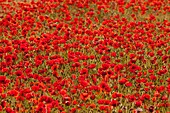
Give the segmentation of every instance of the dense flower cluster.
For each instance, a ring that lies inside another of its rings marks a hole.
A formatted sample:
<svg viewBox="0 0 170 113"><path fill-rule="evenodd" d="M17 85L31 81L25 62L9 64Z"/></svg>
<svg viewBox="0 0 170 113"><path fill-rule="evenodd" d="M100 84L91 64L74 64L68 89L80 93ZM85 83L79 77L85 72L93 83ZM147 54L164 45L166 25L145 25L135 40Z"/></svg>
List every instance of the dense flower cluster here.
<svg viewBox="0 0 170 113"><path fill-rule="evenodd" d="M22 0L0 0L0 112L15 113L77 113L75 112L86 113L90 112L99 113L128 113L132 112L137 113L143 112L148 113L167 113L170 106L170 44L170 0Z"/></svg>

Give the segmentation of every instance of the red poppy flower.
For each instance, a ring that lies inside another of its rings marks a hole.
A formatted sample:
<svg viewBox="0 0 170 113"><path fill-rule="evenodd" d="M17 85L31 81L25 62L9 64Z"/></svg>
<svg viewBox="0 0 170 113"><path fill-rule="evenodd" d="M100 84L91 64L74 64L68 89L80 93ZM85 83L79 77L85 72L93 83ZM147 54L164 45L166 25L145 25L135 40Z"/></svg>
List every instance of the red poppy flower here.
<svg viewBox="0 0 170 113"><path fill-rule="evenodd" d="M5 108L7 104L7 102L6 101L2 101L1 104L2 107Z"/></svg>
<svg viewBox="0 0 170 113"><path fill-rule="evenodd" d="M141 69L141 67L134 64L130 66L130 72L135 73L136 71L140 71Z"/></svg>
<svg viewBox="0 0 170 113"><path fill-rule="evenodd" d="M23 74L21 70L18 70L14 73L18 76L21 76Z"/></svg>
<svg viewBox="0 0 170 113"><path fill-rule="evenodd" d="M72 64L72 67L80 67L82 65L78 62L74 62L76 63Z"/></svg>
<svg viewBox="0 0 170 113"><path fill-rule="evenodd" d="M116 52L112 52L111 55L112 57L116 57Z"/></svg>
<svg viewBox="0 0 170 113"><path fill-rule="evenodd" d="M91 64L87 67L90 69L94 69L96 66L96 64Z"/></svg>
<svg viewBox="0 0 170 113"><path fill-rule="evenodd" d="M156 89L158 92L161 92L165 90L165 86L157 86Z"/></svg>
<svg viewBox="0 0 170 113"><path fill-rule="evenodd" d="M7 111L5 112L10 113L15 113L14 109L13 111L12 108L8 107L4 109Z"/></svg>
<svg viewBox="0 0 170 113"><path fill-rule="evenodd" d="M6 79L6 76L0 76L0 83L5 83Z"/></svg>
<svg viewBox="0 0 170 113"><path fill-rule="evenodd" d="M6 55L8 56L5 56L5 57L6 62L9 66L11 62L12 64L12 56L10 55Z"/></svg>
<svg viewBox="0 0 170 113"><path fill-rule="evenodd" d="M131 87L132 85L132 83L128 81L125 83L126 88L127 87Z"/></svg>
<svg viewBox="0 0 170 113"><path fill-rule="evenodd" d="M25 96L27 100L31 100L29 99L33 98L33 94L31 93L27 93Z"/></svg>
<svg viewBox="0 0 170 113"><path fill-rule="evenodd" d="M36 112L41 112L45 113L46 109L45 108L45 104L41 102L37 105L39 106L36 108Z"/></svg>
<svg viewBox="0 0 170 113"><path fill-rule="evenodd" d="M102 69L105 70L106 70L111 66L107 63L103 63L102 65Z"/></svg>
<svg viewBox="0 0 170 113"><path fill-rule="evenodd" d="M8 46L4 48L5 52L11 52L12 51L12 47L10 46Z"/></svg>
<svg viewBox="0 0 170 113"><path fill-rule="evenodd" d="M128 80L125 78L121 78L119 81L120 84L125 84Z"/></svg>
<svg viewBox="0 0 170 113"><path fill-rule="evenodd" d="M121 64L119 64L115 66L114 69L115 72L118 72L122 70L124 66Z"/></svg>
<svg viewBox="0 0 170 113"><path fill-rule="evenodd" d="M153 81L157 80L157 77L155 75L151 74L150 76L150 80L154 80Z"/></svg>
<svg viewBox="0 0 170 113"><path fill-rule="evenodd" d="M101 110L106 110L110 107L107 105L100 105L99 108Z"/></svg>
<svg viewBox="0 0 170 113"><path fill-rule="evenodd" d="M104 90L108 92L112 91L111 90L110 86L105 82L104 81L100 83L100 87Z"/></svg>
<svg viewBox="0 0 170 113"><path fill-rule="evenodd" d="M100 104L104 104L104 99L99 99L97 103Z"/></svg>
<svg viewBox="0 0 170 113"><path fill-rule="evenodd" d="M135 57L136 55L132 53L130 55L130 59L136 58Z"/></svg>
<svg viewBox="0 0 170 113"><path fill-rule="evenodd" d="M150 95L148 94L143 94L141 97L142 102L144 99L149 100L150 100Z"/></svg>
<svg viewBox="0 0 170 113"><path fill-rule="evenodd" d="M80 97L83 101L86 101L88 99L90 95L87 93L82 93L81 92Z"/></svg>
<svg viewBox="0 0 170 113"><path fill-rule="evenodd" d="M120 52L120 57L123 57L124 55L124 53L122 52Z"/></svg>
<svg viewBox="0 0 170 113"><path fill-rule="evenodd" d="M154 55L153 51L152 53L151 51L149 54L150 57L153 57Z"/></svg>
<svg viewBox="0 0 170 113"><path fill-rule="evenodd" d="M112 98L117 98L118 97L117 92L115 92L112 94Z"/></svg>
<svg viewBox="0 0 170 113"><path fill-rule="evenodd" d="M115 107L119 105L119 102L116 100L112 100L110 103L110 105Z"/></svg>
<svg viewBox="0 0 170 113"><path fill-rule="evenodd" d="M138 107L140 107L142 105L142 101L135 101L135 105Z"/></svg>
<svg viewBox="0 0 170 113"><path fill-rule="evenodd" d="M77 108L76 110L76 108L72 108L71 111L71 113L76 113Z"/></svg>
<svg viewBox="0 0 170 113"><path fill-rule="evenodd" d="M86 74L88 73L88 69L87 68L83 68L80 72L81 75Z"/></svg>
<svg viewBox="0 0 170 113"><path fill-rule="evenodd" d="M10 92L9 90L7 94L11 96L17 96L18 95L18 91L14 90L11 90Z"/></svg>
<svg viewBox="0 0 170 113"><path fill-rule="evenodd" d="M109 105L111 101L110 100L106 100L105 98L104 103L105 105Z"/></svg>
<svg viewBox="0 0 170 113"><path fill-rule="evenodd" d="M36 92L39 90L39 86L32 86L32 90Z"/></svg>
<svg viewBox="0 0 170 113"><path fill-rule="evenodd" d="M89 84L90 83L84 80L81 80L80 83L83 87L87 87Z"/></svg>
<svg viewBox="0 0 170 113"><path fill-rule="evenodd" d="M110 61L110 57L108 56L102 56L101 59L102 62Z"/></svg>

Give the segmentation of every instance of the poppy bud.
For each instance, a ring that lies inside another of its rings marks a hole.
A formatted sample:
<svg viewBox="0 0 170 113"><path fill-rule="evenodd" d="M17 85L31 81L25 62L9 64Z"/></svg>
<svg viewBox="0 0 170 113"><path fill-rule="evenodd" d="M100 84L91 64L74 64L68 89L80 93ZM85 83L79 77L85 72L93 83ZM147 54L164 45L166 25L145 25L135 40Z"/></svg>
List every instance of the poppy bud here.
<svg viewBox="0 0 170 113"><path fill-rule="evenodd" d="M152 106L150 106L148 110L150 110L148 111L152 113L154 111L154 107Z"/></svg>

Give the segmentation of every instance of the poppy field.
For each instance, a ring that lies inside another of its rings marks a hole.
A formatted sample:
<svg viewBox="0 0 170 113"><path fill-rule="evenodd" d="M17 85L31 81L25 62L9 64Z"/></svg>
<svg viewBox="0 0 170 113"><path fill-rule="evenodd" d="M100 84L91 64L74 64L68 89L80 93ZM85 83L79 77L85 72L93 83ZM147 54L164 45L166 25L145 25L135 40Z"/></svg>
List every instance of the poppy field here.
<svg viewBox="0 0 170 113"><path fill-rule="evenodd" d="M170 22L170 0L0 0L0 113L170 113Z"/></svg>

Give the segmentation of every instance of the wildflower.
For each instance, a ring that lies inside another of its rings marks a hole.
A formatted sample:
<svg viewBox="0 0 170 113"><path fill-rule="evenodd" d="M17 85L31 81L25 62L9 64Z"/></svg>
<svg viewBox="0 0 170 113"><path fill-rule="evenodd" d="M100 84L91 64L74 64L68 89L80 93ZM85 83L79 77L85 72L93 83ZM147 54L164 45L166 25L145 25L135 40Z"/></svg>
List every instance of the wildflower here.
<svg viewBox="0 0 170 113"><path fill-rule="evenodd" d="M150 106L148 110L150 113L154 112L154 106Z"/></svg>
<svg viewBox="0 0 170 113"><path fill-rule="evenodd" d="M128 81L128 82L125 83L126 88L127 87L131 87L132 85L132 83Z"/></svg>
<svg viewBox="0 0 170 113"><path fill-rule="evenodd" d="M115 107L119 105L119 102L116 100L111 100L110 105Z"/></svg>
<svg viewBox="0 0 170 113"><path fill-rule="evenodd" d="M0 83L5 83L6 79L6 76L0 76Z"/></svg>
<svg viewBox="0 0 170 113"><path fill-rule="evenodd" d="M39 90L39 86L32 86L32 90L36 92Z"/></svg>
<svg viewBox="0 0 170 113"><path fill-rule="evenodd" d="M142 101L136 101L135 104L138 108L139 107L142 105Z"/></svg>
<svg viewBox="0 0 170 113"><path fill-rule="evenodd" d="M121 85L126 83L127 81L127 79L125 78L121 78L119 81L119 82Z"/></svg>
<svg viewBox="0 0 170 113"><path fill-rule="evenodd" d="M116 57L116 52L112 52L111 55L112 57Z"/></svg>
<svg viewBox="0 0 170 113"><path fill-rule="evenodd" d="M91 64L87 67L90 69L94 69L96 66L96 64Z"/></svg>
<svg viewBox="0 0 170 113"><path fill-rule="evenodd" d="M110 66L109 64L105 63L103 65L102 63L102 68L103 70L107 70Z"/></svg>
<svg viewBox="0 0 170 113"><path fill-rule="evenodd" d="M21 76L23 74L21 70L18 70L14 73L18 76Z"/></svg>
<svg viewBox="0 0 170 113"><path fill-rule="evenodd" d="M9 90L7 94L11 96L17 96L18 95L18 91L14 90L10 90L10 92Z"/></svg>

